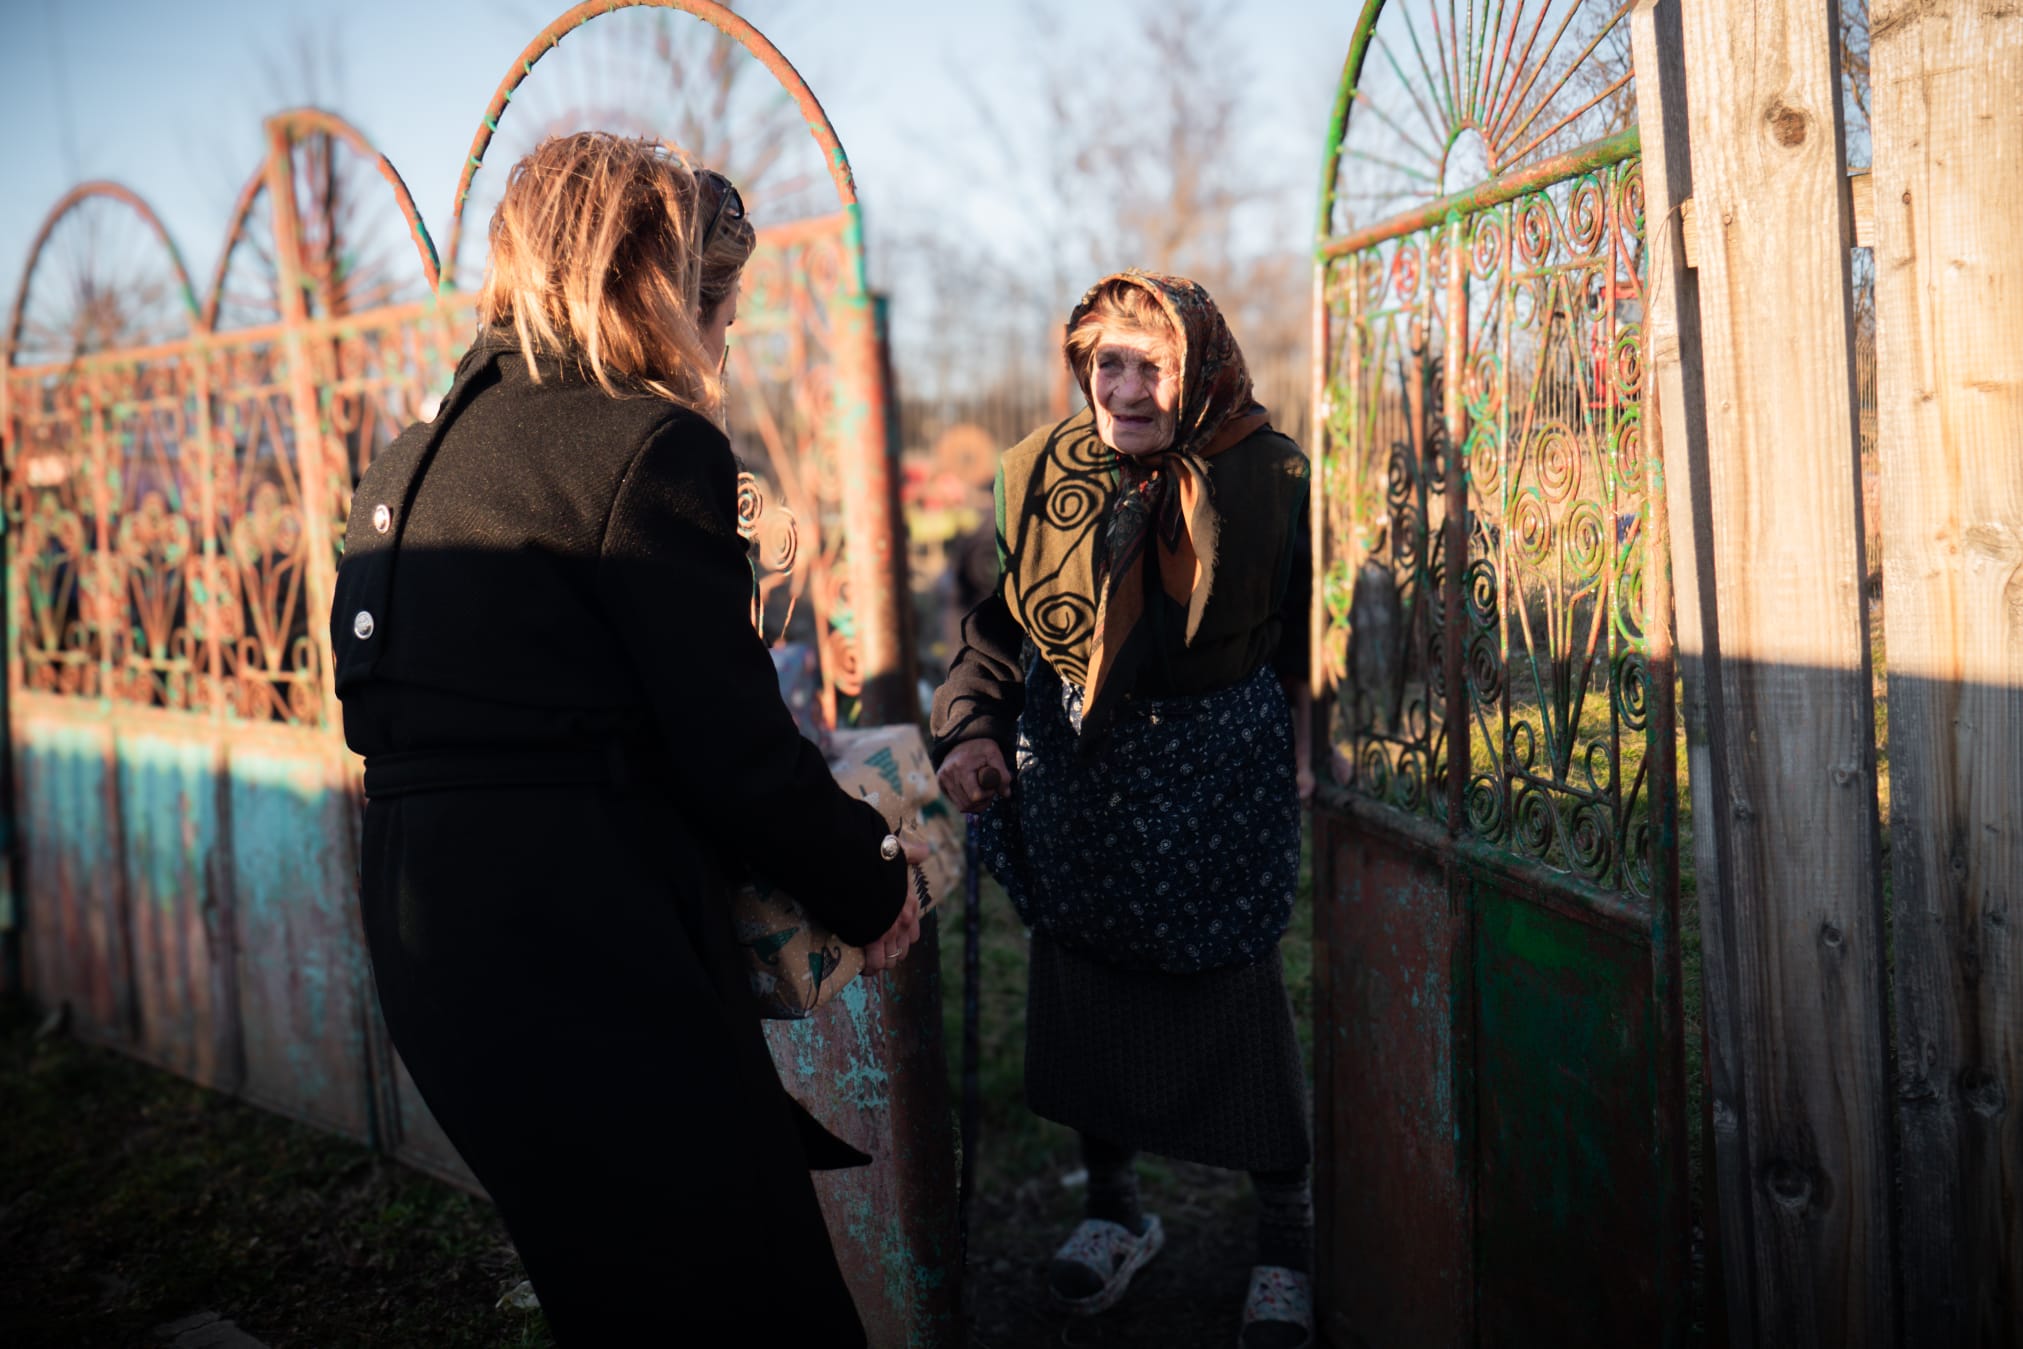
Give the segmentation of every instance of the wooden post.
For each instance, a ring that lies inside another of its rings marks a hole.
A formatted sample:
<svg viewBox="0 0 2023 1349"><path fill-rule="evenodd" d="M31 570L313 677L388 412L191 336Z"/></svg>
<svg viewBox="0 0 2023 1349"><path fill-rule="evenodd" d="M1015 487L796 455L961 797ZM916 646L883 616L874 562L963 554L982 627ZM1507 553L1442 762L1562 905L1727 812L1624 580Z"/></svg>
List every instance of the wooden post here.
<svg viewBox="0 0 2023 1349"><path fill-rule="evenodd" d="M1982 4L1940 6L1880 0L1872 6L1879 425L1881 465L1903 1218L1900 1242L1905 1343L1938 1346L2010 1345L2023 1340L2023 551L2023 265L2016 234L2023 183L2023 11Z"/></svg>
<svg viewBox="0 0 2023 1349"><path fill-rule="evenodd" d="M1694 822L1716 836L1718 889L1701 902L1721 943L1705 950L1708 1016L1725 1080L1714 1083L1720 1218L1732 1342L1781 1349L1894 1343L1889 1090L1872 688L1864 602L1850 288L1851 215L1844 181L1835 8L1821 0L1696 0L1683 7L1692 184L1700 230L1698 290L1708 469L1707 556L1700 559L1701 641L1719 650L1705 687L1714 815Z"/></svg>
<svg viewBox="0 0 2023 1349"><path fill-rule="evenodd" d="M1632 41L1641 139L1648 260L1644 315L1646 411L1643 421L1645 456L1654 476L1648 492L1655 549L1646 564L1653 613L1649 625L1652 681L1661 691L1678 678L1687 744L1687 784L1692 796L1694 871L1704 951L1722 950L1720 863L1712 823L1720 818L1710 754L1707 691L1717 653L1706 635L1714 616L1702 614L1702 596L1711 595L1711 549L1698 287L1685 247L1685 208L1692 191L1681 0L1640 0L1632 16ZM1717 1144L1713 1100L1731 1098L1736 1051L1731 1039L1716 1044L1703 1016L1703 1053L1709 1090L1703 1093L1703 1132L1715 1166L1737 1161L1738 1149ZM1725 1263L1742 1255L1739 1245L1722 1242L1710 1203L1707 1224L1707 1324L1713 1344L1724 1340L1721 1288L1747 1276ZM1652 776L1658 790L1676 790L1676 763L1663 772L1674 728L1661 725L1654 737L1658 761ZM1682 994L1675 979L1666 999L1668 1014L1683 1019ZM1726 973L1717 960L1703 963L1703 989ZM1683 1064L1677 1082L1661 1081L1661 1093L1683 1089ZM1654 716L1672 705L1662 693L1653 700ZM1738 1175L1722 1177L1730 1189L1744 1184ZM1679 1194L1687 1193L1685 1176L1675 1176ZM1653 875L1662 875L1662 859L1653 859ZM1675 1165L1687 1166L1683 1146ZM1677 954L1659 953L1676 966Z"/></svg>

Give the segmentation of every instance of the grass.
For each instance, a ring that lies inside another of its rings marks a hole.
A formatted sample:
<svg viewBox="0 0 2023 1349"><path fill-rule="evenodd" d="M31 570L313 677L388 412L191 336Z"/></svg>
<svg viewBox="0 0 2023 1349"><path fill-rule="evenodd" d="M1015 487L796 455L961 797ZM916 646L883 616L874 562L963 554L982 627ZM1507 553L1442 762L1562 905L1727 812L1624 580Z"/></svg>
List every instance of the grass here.
<svg viewBox="0 0 2023 1349"><path fill-rule="evenodd" d="M498 1298L524 1275L491 1205L391 1162L360 1145L302 1126L64 1035L39 1035L24 1006L0 1004L0 1267L0 1341L11 1348L158 1345L153 1327L212 1310L272 1348L368 1346L546 1346L550 1341L539 1313L499 1309Z"/></svg>

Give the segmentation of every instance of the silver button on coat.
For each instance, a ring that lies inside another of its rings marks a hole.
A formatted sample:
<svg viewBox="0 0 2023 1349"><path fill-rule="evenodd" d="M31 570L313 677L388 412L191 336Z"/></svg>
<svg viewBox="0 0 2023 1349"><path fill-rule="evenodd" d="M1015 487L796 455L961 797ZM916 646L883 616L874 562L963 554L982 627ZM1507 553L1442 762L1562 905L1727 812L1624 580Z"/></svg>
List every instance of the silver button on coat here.
<svg viewBox="0 0 2023 1349"><path fill-rule="evenodd" d="M355 614L352 625L352 629L356 637L362 640L368 639L372 636L375 629L375 621L370 612L365 610L360 610Z"/></svg>
<svg viewBox="0 0 2023 1349"><path fill-rule="evenodd" d="M381 503L375 506L372 518L373 527L377 533L385 534L389 531L391 524L391 512L388 505Z"/></svg>

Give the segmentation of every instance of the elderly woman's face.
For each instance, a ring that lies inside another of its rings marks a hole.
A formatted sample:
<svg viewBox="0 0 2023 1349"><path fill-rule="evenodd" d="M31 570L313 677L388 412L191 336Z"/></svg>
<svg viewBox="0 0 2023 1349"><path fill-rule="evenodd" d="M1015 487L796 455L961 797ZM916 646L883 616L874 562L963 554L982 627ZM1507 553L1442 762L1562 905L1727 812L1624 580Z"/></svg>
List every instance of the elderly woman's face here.
<svg viewBox="0 0 2023 1349"><path fill-rule="evenodd" d="M1104 443L1121 454L1135 455L1163 450L1172 443L1176 424L1180 376L1170 342L1150 334L1106 329L1097 344L1092 357L1091 389L1097 433Z"/></svg>

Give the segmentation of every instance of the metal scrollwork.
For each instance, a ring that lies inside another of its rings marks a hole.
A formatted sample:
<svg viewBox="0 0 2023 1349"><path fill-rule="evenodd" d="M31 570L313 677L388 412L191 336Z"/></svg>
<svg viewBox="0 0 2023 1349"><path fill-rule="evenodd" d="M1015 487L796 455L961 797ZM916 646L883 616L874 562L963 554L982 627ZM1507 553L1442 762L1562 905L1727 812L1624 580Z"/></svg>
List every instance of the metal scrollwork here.
<svg viewBox="0 0 2023 1349"><path fill-rule="evenodd" d="M861 686L858 640L849 600L842 478L832 386L837 373L831 319L847 277L843 263L845 218L839 215L794 223L776 232L763 232L745 271L738 323L727 366L726 411L735 450L753 471L742 484L741 511L752 509L750 539L756 541L761 633L768 641L807 640L820 656L822 718L831 725L850 722Z"/></svg>
<svg viewBox="0 0 2023 1349"><path fill-rule="evenodd" d="M1649 467L1643 438L1643 183L1634 147L1625 8L1582 0L1524 0L1450 7L1402 0L1387 6L1353 92L1329 201L1321 289L1327 326L1323 676L1336 688L1334 776L1346 788L1416 814L1444 818L1449 747L1465 745L1461 829L1486 842L1607 888L1648 895L1650 708L1656 699L1646 655ZM1445 635L1446 461L1454 437L1469 496L1457 610L1465 629L1451 645ZM1468 724L1448 727L1449 690L1455 688Z"/></svg>
<svg viewBox="0 0 2023 1349"><path fill-rule="evenodd" d="M1523 195L1471 218L1467 231L1468 352L1463 384L1471 541L1463 575L1462 669L1471 721L1466 827L1478 837L1601 884L1637 892L1649 882L1641 857L1649 701L1643 578L1647 481L1641 433L1643 265L1640 174L1633 158ZM1442 794L1405 789L1441 759L1443 695L1439 550L1443 535L1441 366L1447 297L1416 262L1439 251L1423 234L1373 251L1385 287L1355 294L1336 376L1361 414L1329 448L1335 458L1330 594L1340 591L1351 567L1391 577L1399 598L1399 625L1402 675L1368 661L1361 579L1349 608L1329 607L1347 662L1331 671L1340 685L1337 772L1346 785L1409 810L1438 815ZM1384 718L1395 685L1427 708L1423 735Z"/></svg>

